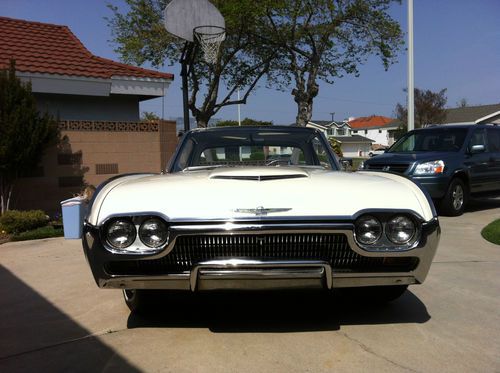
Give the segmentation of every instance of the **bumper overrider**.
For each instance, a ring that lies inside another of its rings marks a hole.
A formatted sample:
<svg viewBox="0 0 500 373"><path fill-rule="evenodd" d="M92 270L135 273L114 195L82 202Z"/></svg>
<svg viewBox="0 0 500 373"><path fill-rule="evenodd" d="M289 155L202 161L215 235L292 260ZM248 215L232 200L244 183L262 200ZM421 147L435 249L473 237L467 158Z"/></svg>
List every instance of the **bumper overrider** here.
<svg viewBox="0 0 500 373"><path fill-rule="evenodd" d="M326 288L419 284L425 280L438 245L440 234L438 218L425 222L413 213L405 212L412 215L418 223L418 237L404 248L386 247L367 247L357 243L355 231L355 217L343 219L324 219L301 218L282 220L262 217L257 220L168 222L169 236L168 242L159 252L152 254L126 254L113 252L105 240L104 225L94 226L86 222L83 231L83 248L97 285L102 288L137 289L167 289L193 291L231 289L247 289ZM395 212L375 212L383 216Z"/></svg>

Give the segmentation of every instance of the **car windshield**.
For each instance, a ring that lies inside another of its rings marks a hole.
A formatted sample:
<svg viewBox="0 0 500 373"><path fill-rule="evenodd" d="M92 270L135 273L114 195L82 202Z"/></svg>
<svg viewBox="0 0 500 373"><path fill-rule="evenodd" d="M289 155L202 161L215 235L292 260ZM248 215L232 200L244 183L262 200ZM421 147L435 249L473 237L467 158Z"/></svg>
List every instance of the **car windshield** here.
<svg viewBox="0 0 500 373"><path fill-rule="evenodd" d="M461 149L468 131L468 128L446 128L432 128L414 131L408 133L394 144L388 151L390 153L427 152L455 152Z"/></svg>
<svg viewBox="0 0 500 373"><path fill-rule="evenodd" d="M330 169L337 169L331 154L328 149L326 141L314 131L309 129L291 128L233 127L190 132L185 138L171 168L171 172L186 171L220 167L247 166L268 166L272 167L281 166L315 167Z"/></svg>

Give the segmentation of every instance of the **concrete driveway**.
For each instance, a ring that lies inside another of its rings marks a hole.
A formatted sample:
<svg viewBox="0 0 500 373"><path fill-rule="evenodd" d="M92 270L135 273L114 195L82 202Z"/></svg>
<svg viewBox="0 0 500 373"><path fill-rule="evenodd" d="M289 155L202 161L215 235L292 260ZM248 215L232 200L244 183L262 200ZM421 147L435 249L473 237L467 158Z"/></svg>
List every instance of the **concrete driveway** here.
<svg viewBox="0 0 500 373"><path fill-rule="evenodd" d="M500 215L500 200L486 200L474 203L461 218L441 218L442 240L428 279L423 285L411 287L398 301L382 306L346 303L339 296L319 294L248 295L242 294L207 296L171 296L161 304L157 313L146 319L128 313L119 291L98 289L94 283L78 242L53 239L0 245L0 371L82 371L263 372L382 371L476 371L487 372L500 371L500 248L483 240L480 235L481 228Z"/></svg>

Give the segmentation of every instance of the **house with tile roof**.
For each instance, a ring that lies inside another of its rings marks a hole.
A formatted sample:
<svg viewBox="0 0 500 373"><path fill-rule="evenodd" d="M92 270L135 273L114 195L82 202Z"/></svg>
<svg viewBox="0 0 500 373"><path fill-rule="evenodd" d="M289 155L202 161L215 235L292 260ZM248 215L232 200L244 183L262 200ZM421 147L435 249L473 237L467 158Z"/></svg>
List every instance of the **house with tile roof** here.
<svg viewBox="0 0 500 373"><path fill-rule="evenodd" d="M15 60L17 75L24 81L30 81L40 110L65 120L139 121L139 102L163 96L174 78L172 74L154 71L128 65L93 55L66 26L50 24L0 17L0 69L8 69L11 59Z"/></svg>
<svg viewBox="0 0 500 373"><path fill-rule="evenodd" d="M391 118L383 116L374 115L366 117L350 118L348 122L353 134L361 135L369 138L373 140L374 146L378 148L390 146L395 142L394 134L399 126L398 122Z"/></svg>
<svg viewBox="0 0 500 373"><path fill-rule="evenodd" d="M47 150L39 166L29 174L22 170L26 177L21 178L15 186L12 207L18 209L41 209L52 215L60 212L60 201L72 197L88 185L96 186L107 179L118 174L140 172L158 173L164 170L177 145L176 121L160 121L140 122L139 103L143 101L163 96L174 78L172 74L135 67L93 55L66 26L57 25L0 17L0 69L9 68L11 59L16 61L16 73L21 80L30 83L40 111L49 113L60 120L61 143Z"/></svg>

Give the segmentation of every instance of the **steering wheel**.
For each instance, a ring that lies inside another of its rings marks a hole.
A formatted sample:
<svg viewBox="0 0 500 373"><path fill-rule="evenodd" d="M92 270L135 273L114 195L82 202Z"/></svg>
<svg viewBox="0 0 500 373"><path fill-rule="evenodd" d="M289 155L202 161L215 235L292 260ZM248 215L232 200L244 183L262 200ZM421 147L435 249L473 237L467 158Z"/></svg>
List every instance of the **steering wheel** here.
<svg viewBox="0 0 500 373"><path fill-rule="evenodd" d="M277 166L283 163L283 164L287 165L291 165L291 164L290 160L278 159L274 159L265 163L266 166L270 166L275 165Z"/></svg>

